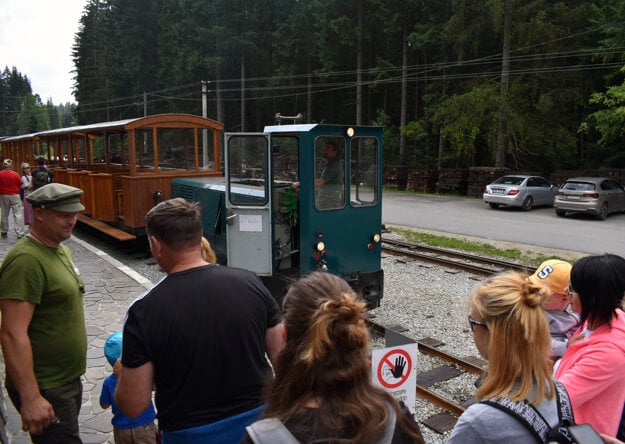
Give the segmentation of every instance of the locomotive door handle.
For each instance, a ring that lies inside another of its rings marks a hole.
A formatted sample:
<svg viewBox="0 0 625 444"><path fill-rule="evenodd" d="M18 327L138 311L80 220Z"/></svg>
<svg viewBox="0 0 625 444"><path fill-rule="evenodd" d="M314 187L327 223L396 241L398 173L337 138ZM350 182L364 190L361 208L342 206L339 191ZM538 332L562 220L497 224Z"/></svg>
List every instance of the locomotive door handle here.
<svg viewBox="0 0 625 444"><path fill-rule="evenodd" d="M237 213L233 213L233 214L226 216L226 222L229 226L230 225L233 223L235 217L239 216L238 215Z"/></svg>

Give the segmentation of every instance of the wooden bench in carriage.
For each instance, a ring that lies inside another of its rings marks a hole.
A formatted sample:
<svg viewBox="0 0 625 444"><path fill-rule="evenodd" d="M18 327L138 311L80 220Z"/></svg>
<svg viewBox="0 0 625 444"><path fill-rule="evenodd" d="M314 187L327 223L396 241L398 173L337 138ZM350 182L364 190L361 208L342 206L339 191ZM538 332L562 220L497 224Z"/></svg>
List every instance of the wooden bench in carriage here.
<svg viewBox="0 0 625 444"><path fill-rule="evenodd" d="M182 177L202 177L221 176L220 144L223 136L223 124L213 120L188 114L162 114L138 118L70 127L17 136L2 138L2 155L15 161L18 166L23 161L35 166L37 156L44 155L47 165L53 169L55 182L63 183L84 189L82 202L86 209L79 217L80 221L120 240L131 240L145 233L144 216L156 203L171 197L171 179Z"/></svg>

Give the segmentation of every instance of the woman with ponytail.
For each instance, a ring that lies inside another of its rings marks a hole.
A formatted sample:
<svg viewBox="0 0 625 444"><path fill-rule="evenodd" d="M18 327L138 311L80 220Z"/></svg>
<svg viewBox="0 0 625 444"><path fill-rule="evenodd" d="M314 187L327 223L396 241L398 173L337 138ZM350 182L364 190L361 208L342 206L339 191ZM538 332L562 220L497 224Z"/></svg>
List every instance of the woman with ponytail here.
<svg viewBox="0 0 625 444"><path fill-rule="evenodd" d="M568 400L566 392L558 382L558 391L552 378L552 362L550 358L551 341L548 322L541 304L548 292L544 287L533 284L526 274L515 272L503 272L488 279L475 290L470 297L469 323L478 352L488 361L488 368L475 395L478 401L467 409L460 417L447 443L520 442L546 442L542 432L531 429L510 412L501 408L501 404L519 407L539 422L544 421L544 433L560 423L560 401L566 404Z"/></svg>
<svg viewBox="0 0 625 444"><path fill-rule="evenodd" d="M274 362L275 376L268 386L266 395L267 407L263 415L265 419L249 427L241 443L318 443L424 443L419 429L407 408L384 391L373 386L371 380L369 353L369 333L364 318L367 303L360 300L344 280L328 273L315 272L294 283L283 300L283 319L286 344Z"/></svg>

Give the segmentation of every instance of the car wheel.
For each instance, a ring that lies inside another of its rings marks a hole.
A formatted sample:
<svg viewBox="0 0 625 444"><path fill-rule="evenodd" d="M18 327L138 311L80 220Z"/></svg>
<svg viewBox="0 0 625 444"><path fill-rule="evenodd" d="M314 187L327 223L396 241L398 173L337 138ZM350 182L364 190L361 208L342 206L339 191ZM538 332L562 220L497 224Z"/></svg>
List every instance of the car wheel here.
<svg viewBox="0 0 625 444"><path fill-rule="evenodd" d="M497 209L499 206L499 204L493 203L489 203L490 208L495 209Z"/></svg>
<svg viewBox="0 0 625 444"><path fill-rule="evenodd" d="M556 215L560 217L564 217L566 213L566 211L565 210L557 209L555 211Z"/></svg>
<svg viewBox="0 0 625 444"><path fill-rule="evenodd" d="M608 207L607 203L603 203L601 207L598 214L597 215L597 219L601 220L605 220L607 218L608 212Z"/></svg>
<svg viewBox="0 0 625 444"><path fill-rule="evenodd" d="M522 204L522 209L525 211L530 211L533 207L533 199L531 196L527 196L529 197L526 197Z"/></svg>

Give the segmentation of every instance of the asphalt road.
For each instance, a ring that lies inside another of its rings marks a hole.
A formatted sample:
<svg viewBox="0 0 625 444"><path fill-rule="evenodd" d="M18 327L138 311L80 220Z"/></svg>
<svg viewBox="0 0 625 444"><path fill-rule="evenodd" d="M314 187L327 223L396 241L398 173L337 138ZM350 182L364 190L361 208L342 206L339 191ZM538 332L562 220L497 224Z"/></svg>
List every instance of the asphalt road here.
<svg viewBox="0 0 625 444"><path fill-rule="evenodd" d="M385 192L383 196L383 223L389 225L397 225L476 237L492 240L513 242L589 254L613 253L625 257L625 213L614 213L602 222L586 215L574 215L563 218L557 217L552 207L536 208L528 212L513 208L490 209L481 199Z"/></svg>

